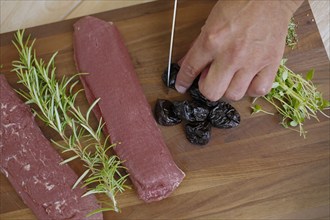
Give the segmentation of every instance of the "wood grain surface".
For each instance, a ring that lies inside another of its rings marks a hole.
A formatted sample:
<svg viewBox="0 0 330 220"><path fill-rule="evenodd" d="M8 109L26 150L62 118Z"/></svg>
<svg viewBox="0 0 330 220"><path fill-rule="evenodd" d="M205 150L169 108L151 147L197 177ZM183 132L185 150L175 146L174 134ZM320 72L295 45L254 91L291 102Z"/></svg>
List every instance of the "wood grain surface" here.
<svg viewBox="0 0 330 220"><path fill-rule="evenodd" d="M0 0L0 33L3 33L15 30L19 28L25 28L42 25L82 16L106 11L130 6L152 1L154 0L92 0L94 1L86 0L64 0L66 1L58 0L14 0L6 1Z"/></svg>
<svg viewBox="0 0 330 220"><path fill-rule="evenodd" d="M13 0L7 1L2 0L0 3L0 34L18 29L19 28L26 28L60 21L96 13L112 10L114 9L126 7L156 0L92 0L94 1L86 0L68 0L64 1L54 0L37 0L39 1L31 0ZM321 36L323 42L329 58L330 60L330 40L329 36L330 30L330 0L308 0ZM161 2L165 0L157 0Z"/></svg>
<svg viewBox="0 0 330 220"><path fill-rule="evenodd" d="M25 28L50 23L56 21L65 19L65 17L79 5L80 1L48 1L40 0L42 1L27 0L23 1L19 0L13 0L9 1L0 1L0 6L1 15L0 13L1 21L1 25L0 32L2 33L14 30L20 28Z"/></svg>
<svg viewBox="0 0 330 220"><path fill-rule="evenodd" d="M171 127L161 127L164 138L177 164L187 175L177 190L168 198L162 201L146 204L138 199L133 189L117 196L122 213L104 212L105 219L329 219L329 161L330 125L329 120L320 115L320 122L313 120L305 122L305 128L308 132L306 140L297 133L279 126L279 117L261 114L251 115L251 99L247 97L232 104L240 112L242 120L239 127L227 130L213 129L211 142L203 148L192 145L186 140L182 125ZM173 91L167 92L161 81L160 77L167 63L172 11L172 4L168 1L158 1L97 14L95 16L108 21L114 21L122 33L146 96L152 108L157 98L180 100L188 98ZM299 44L295 50L287 49L285 55L289 60L287 64L295 72L306 73L310 68L315 68L315 83L326 99L330 99L329 84L329 61L307 1L294 15L299 24L298 32ZM72 38L72 25L76 19L28 29L33 38L37 38L36 49L39 56L47 60L55 51L59 51L56 61L58 78L64 75L71 75L76 72L73 59ZM197 0L193 1L179 1L173 59L178 60L183 56L198 33L215 2L211 0ZM0 219L35 219L34 215L21 200L5 177L1 173L0 208ZM4 65L1 70L14 88L18 88L16 76L11 71L11 62L19 57L11 43L14 32L0 35L0 63ZM55 139L59 138L48 128L38 122L46 137ZM78 174L83 171L80 162L69 164ZM87 103L84 97L80 95L78 105L86 108Z"/></svg>
<svg viewBox="0 0 330 220"><path fill-rule="evenodd" d="M312 11L321 36L321 38L324 44L329 60L330 60L330 1L326 0L310 0L309 2Z"/></svg>

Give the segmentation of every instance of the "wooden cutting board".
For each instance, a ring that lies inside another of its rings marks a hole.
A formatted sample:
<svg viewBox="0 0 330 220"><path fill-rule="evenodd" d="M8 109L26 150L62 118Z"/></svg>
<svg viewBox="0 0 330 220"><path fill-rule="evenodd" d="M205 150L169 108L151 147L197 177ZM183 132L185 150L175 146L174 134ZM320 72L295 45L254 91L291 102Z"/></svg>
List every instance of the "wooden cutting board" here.
<svg viewBox="0 0 330 220"><path fill-rule="evenodd" d="M182 125L171 127L161 127L166 142L177 164L187 175L180 187L168 198L162 201L146 204L139 200L132 189L118 196L121 213L104 212L105 219L212 219L291 219L308 218L312 219L329 218L329 146L330 122L320 114L320 122L313 120L305 122L305 128L308 132L306 140L296 132L280 126L280 117L261 114L251 115L251 99L247 97L242 100L231 104L240 112L242 120L239 127L227 130L213 129L211 142L205 147L194 146L186 140ZM159 1L94 15L107 21L114 21L123 35L145 93L152 107L158 97L173 100L181 100L187 97L171 91L167 94L160 77L167 63L172 11L172 3L168 1ZM294 72L305 73L311 68L315 68L315 83L326 99L330 98L329 85L329 62L309 6L306 1L294 16L298 24L299 45L295 50L287 49L285 55L289 60L287 64ZM59 51L56 61L58 78L64 75L71 75L76 72L73 59L72 38L72 25L76 19L27 29L33 38L37 38L36 49L39 56L47 60L55 51ZM215 1L209 0L179 1L173 60L180 59L198 34ZM0 219L35 219L34 215L24 204L4 176L1 173L1 198ZM16 75L11 72L11 62L19 57L11 42L14 32L0 35L2 73L4 73L12 86L18 88ZM46 137L55 139L59 138L51 130L39 122ZM81 164L77 162L69 165L78 173L82 172ZM82 95L77 103L86 108L87 103Z"/></svg>

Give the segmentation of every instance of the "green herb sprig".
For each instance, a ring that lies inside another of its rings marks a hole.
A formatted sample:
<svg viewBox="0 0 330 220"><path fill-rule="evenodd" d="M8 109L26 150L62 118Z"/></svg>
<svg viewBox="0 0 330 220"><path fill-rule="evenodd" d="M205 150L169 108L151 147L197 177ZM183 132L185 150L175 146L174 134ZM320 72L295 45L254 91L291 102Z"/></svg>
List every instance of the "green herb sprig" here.
<svg viewBox="0 0 330 220"><path fill-rule="evenodd" d="M96 100L89 108L85 114L75 104L76 99L81 90L74 92L74 89L78 82L76 78L81 74L77 74L69 78L64 76L60 81L57 81L56 76L55 58L57 54L56 51L47 63L41 59L37 58L35 50L33 50L35 39L29 45L30 35L24 43L24 30L16 33L13 43L18 51L19 55L19 60L13 62L13 70L19 78L19 83L24 85L28 91L20 90L17 92L26 99L26 104L35 104L39 110L32 108L34 114L59 134L65 144L52 140L52 142L62 149L63 153L70 152L74 155L63 161L62 164L78 159L84 162L85 171L77 180L73 187L74 188L82 181L83 187L87 187L87 191L83 196L94 194L105 194L111 199L112 203L103 201L104 207L93 211L89 215L104 211L114 210L119 211L117 205L116 196L118 192L123 192L128 186L124 185L128 175L123 174L119 171L127 169L122 166L119 158L115 155L111 155L110 150L117 144L109 144L109 137L103 138L102 133L102 129L104 124L101 118L95 131L90 124L90 115L92 110L99 100Z"/></svg>
<svg viewBox="0 0 330 220"><path fill-rule="evenodd" d="M306 138L306 132L303 128L303 124L306 118L307 119L315 118L318 122L317 111L329 118L329 116L322 111L330 106L330 102L322 98L322 94L317 89L312 82L312 80L314 73L314 69L308 72L305 79L301 75L295 73L287 67L285 65L286 60L284 58L281 63L271 90L268 94L261 97L264 99L275 107L278 112L282 115L282 119L281 124L286 128L291 128L295 130L294 127L299 127L299 134ZM253 113L262 112L268 113L263 110L260 105L251 106ZM257 99L255 97L253 104Z"/></svg>
<svg viewBox="0 0 330 220"><path fill-rule="evenodd" d="M295 22L294 18L292 17L289 23L288 28L288 32L286 38L286 45L292 49L294 49L296 46L298 42L298 37L296 32L297 24Z"/></svg>

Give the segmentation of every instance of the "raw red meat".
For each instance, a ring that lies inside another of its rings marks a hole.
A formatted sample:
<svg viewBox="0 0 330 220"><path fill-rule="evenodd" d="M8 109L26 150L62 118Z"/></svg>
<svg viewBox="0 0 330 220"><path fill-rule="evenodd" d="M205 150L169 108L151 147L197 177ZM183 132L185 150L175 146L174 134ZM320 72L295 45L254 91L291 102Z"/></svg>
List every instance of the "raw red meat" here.
<svg viewBox="0 0 330 220"><path fill-rule="evenodd" d="M154 119L150 108L139 82L127 49L118 30L114 24L103 21L93 17L85 17L74 24L74 49L76 64L79 72L90 73L81 77L85 90L88 101L93 102L96 98L101 98L97 108L93 110L98 118L102 116L106 123L106 131L110 136L112 143L120 143L115 149L116 154L124 161L124 165L128 168L128 172L140 198L147 202L160 200L168 196L181 182L185 175L176 165L165 143L160 130L157 125Z"/></svg>
<svg viewBox="0 0 330 220"><path fill-rule="evenodd" d="M85 215L94 210L100 208L94 196L81 197L85 192L81 187L81 185L73 190L72 187L78 177L68 165L59 165L63 160L50 143L44 136L35 121L29 107L20 100L5 79L4 75L0 75L0 106L1 110L0 151L0 170L9 180L26 205L32 210L38 219L88 219ZM89 219L103 219L102 213L94 215Z"/></svg>

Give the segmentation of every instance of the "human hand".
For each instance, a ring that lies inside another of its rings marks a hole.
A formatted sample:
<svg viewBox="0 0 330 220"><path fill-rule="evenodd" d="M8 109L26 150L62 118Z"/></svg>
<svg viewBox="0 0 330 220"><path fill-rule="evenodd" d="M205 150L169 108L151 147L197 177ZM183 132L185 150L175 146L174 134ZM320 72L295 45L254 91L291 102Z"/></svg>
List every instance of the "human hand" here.
<svg viewBox="0 0 330 220"><path fill-rule="evenodd" d="M182 60L181 67L176 79L176 89L183 94L201 72L199 86L200 92L207 98L212 101L216 101L222 97L232 100L239 100L246 94L250 96L261 96L267 94L271 88L285 48L285 40L287 33L289 21L295 11L301 4L303 0L289 1L276 0L270 1L251 1L247 0L241 1L231 1L219 0L212 10L208 18L199 35L188 52Z"/></svg>

